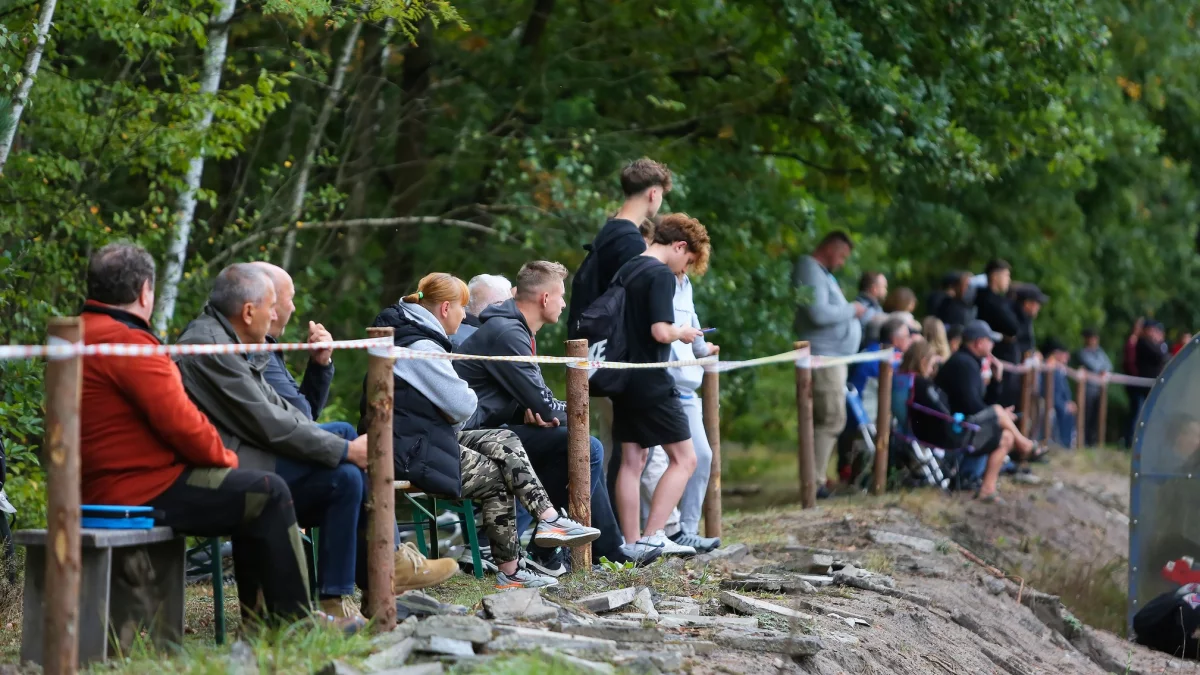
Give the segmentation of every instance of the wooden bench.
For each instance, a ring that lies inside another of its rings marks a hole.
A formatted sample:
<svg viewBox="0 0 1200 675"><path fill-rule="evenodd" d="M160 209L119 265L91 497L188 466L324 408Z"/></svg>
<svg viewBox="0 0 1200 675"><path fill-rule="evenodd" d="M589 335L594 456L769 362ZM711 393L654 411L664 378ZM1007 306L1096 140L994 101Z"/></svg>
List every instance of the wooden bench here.
<svg viewBox="0 0 1200 675"><path fill-rule="evenodd" d="M129 530L81 529L81 550L80 600L78 620L80 665L107 660L112 646L126 654L144 628L156 645L181 644L184 630L184 577L185 539L165 526L149 529ZM23 530L14 533L13 542L26 548L21 661L42 664L47 530Z"/></svg>

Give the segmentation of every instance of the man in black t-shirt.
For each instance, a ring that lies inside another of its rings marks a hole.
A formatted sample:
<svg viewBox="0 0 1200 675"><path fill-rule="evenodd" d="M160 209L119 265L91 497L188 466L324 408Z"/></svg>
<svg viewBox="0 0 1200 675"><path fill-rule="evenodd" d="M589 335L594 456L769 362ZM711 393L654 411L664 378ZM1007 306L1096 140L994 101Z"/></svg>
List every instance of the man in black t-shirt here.
<svg viewBox="0 0 1200 675"><path fill-rule="evenodd" d="M607 290L615 273L629 260L643 253L647 247L638 227L646 220L652 218L658 213L665 195L672 189L672 175L667 166L643 157L629 164L621 173L621 183L625 200L619 211L607 221L591 245L589 256L596 258L596 286L585 286L578 275L573 279L568 313L568 330L570 338L574 338L574 320Z"/></svg>
<svg viewBox="0 0 1200 675"><path fill-rule="evenodd" d="M638 549L659 549L663 554L694 555L695 548L677 545L666 537L664 529L671 511L679 501L696 464L689 423L673 381L665 368L631 370L625 393L613 398L614 418L614 442L621 445L620 467L615 481L617 512L626 541ZM689 265L707 258L710 249L709 238L703 225L683 213L663 216L644 255L630 261L618 272L626 289L625 312L629 362L653 363L670 361L670 345L677 340L689 345L702 332L695 327L674 325L675 274L683 273ZM653 494L643 538L640 526L640 477L647 460L649 447L662 446L670 461Z"/></svg>

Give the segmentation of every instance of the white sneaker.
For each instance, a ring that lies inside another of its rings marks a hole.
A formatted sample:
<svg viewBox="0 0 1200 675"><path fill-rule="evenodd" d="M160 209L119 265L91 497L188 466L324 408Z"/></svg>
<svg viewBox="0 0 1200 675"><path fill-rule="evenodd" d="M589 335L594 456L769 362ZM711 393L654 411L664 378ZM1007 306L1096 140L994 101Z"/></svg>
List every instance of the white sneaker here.
<svg viewBox="0 0 1200 675"><path fill-rule="evenodd" d="M16 509L11 505L6 496L3 489L0 489L0 513L12 514L16 513Z"/></svg>
<svg viewBox="0 0 1200 675"><path fill-rule="evenodd" d="M663 555L671 555L684 557L688 557L696 555L696 548L689 546L682 546L670 540L666 535L664 530L659 530L652 535L645 536L637 542L636 546L649 546L659 548Z"/></svg>

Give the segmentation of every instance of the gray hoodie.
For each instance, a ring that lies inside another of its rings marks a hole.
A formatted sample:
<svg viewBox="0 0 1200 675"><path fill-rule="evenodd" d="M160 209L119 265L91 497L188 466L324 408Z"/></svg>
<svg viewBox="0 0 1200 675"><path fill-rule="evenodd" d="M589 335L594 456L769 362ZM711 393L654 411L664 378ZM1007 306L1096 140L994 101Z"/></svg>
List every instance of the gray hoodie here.
<svg viewBox="0 0 1200 675"><path fill-rule="evenodd" d="M676 279L676 289L673 300L674 312L674 324L679 327L688 326L700 329L702 328L695 309L692 286L689 278L685 275ZM692 394L699 389L703 381L704 371L702 366L671 367L669 371L681 393L685 395ZM703 336L699 336L689 346L680 341L673 342L671 346L671 360L676 361L699 359L708 356L709 347Z"/></svg>
<svg viewBox="0 0 1200 675"><path fill-rule="evenodd" d="M475 413L477 408L477 397L464 380L459 377L449 359L405 359L395 360L394 373L427 398L451 421L456 431L462 429ZM432 314L419 304L402 302L399 305L403 318L440 335L447 335L442 326ZM445 349L432 339L422 339L411 344L410 349L423 352L446 353Z"/></svg>
<svg viewBox="0 0 1200 675"><path fill-rule="evenodd" d="M793 275L794 285L812 289L812 299L809 304L798 307L795 322L795 329L799 339L809 341L812 354L826 356L848 356L857 353L861 343L862 325L855 315L854 305L848 302L835 278L811 256L805 255L798 260Z"/></svg>

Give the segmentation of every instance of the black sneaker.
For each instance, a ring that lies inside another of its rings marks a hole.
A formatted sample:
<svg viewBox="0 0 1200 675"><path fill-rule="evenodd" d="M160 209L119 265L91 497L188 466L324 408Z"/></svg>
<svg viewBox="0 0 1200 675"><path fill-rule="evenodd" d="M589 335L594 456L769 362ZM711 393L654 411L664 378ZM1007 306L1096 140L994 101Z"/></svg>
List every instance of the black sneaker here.
<svg viewBox="0 0 1200 675"><path fill-rule="evenodd" d="M562 547L551 549L537 547L527 552L523 561L531 570L543 575L558 578L570 572L570 556L566 549Z"/></svg>
<svg viewBox="0 0 1200 675"><path fill-rule="evenodd" d="M688 546L693 547L699 554L710 552L720 547L720 538L712 538L700 537L699 535L686 533L682 531L668 537L674 542L682 546Z"/></svg>
<svg viewBox="0 0 1200 675"><path fill-rule="evenodd" d="M484 573L489 573L494 574L498 572L498 567L495 563L492 554L490 546L480 546L480 557ZM473 573L473 559L469 548L465 548L463 552L458 559L459 566L465 573Z"/></svg>
<svg viewBox="0 0 1200 675"><path fill-rule="evenodd" d="M611 562L623 565L628 562L633 562L638 567L645 567L661 557L662 549L653 547L623 545L617 549L598 557L594 555L594 561L598 561L600 557L605 557Z"/></svg>

